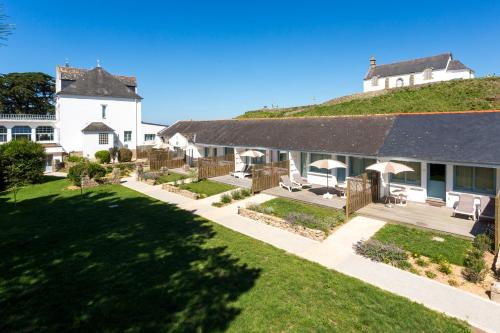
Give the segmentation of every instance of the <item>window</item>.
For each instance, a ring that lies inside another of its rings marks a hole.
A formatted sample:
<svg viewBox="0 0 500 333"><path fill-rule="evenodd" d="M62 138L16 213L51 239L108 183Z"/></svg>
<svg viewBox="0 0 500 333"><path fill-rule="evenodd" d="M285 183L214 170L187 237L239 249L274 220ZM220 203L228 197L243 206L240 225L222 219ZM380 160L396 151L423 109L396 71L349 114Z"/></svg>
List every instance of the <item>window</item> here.
<svg viewBox="0 0 500 333"><path fill-rule="evenodd" d="M463 166L454 166L454 190L459 191L470 192L495 195L496 191L496 170L492 168L473 167Z"/></svg>
<svg viewBox="0 0 500 333"><path fill-rule="evenodd" d="M16 140L21 139L31 140L31 128L28 126L16 126L12 128L12 140Z"/></svg>
<svg viewBox="0 0 500 333"><path fill-rule="evenodd" d="M36 128L36 141L54 141L54 128L50 126L40 126Z"/></svg>
<svg viewBox="0 0 500 333"><path fill-rule="evenodd" d="M323 154L311 153L310 156L310 164L316 161L326 159L331 159L331 155L329 154ZM321 169L313 166L310 166L309 169L310 172L322 173L327 174L329 173L329 170L325 169Z"/></svg>
<svg viewBox="0 0 500 333"><path fill-rule="evenodd" d="M288 159L288 152L278 151L278 161L287 161Z"/></svg>
<svg viewBox="0 0 500 333"><path fill-rule="evenodd" d="M396 81L396 87L403 87L404 83L404 82L402 78L398 78Z"/></svg>
<svg viewBox="0 0 500 333"><path fill-rule="evenodd" d="M349 160L349 176L357 176L365 172L366 168L372 164L376 163L376 159L362 158L354 157L350 157Z"/></svg>
<svg viewBox="0 0 500 333"><path fill-rule="evenodd" d="M344 168L338 168L336 169L337 175L337 182L341 183L346 181L346 169ZM346 163L346 156L337 155L337 160L341 162Z"/></svg>
<svg viewBox="0 0 500 333"><path fill-rule="evenodd" d="M124 131L124 142L130 142L132 137L132 131Z"/></svg>
<svg viewBox="0 0 500 333"><path fill-rule="evenodd" d="M433 78L432 73L432 68L428 68L424 70L423 75L423 79L426 80L431 80Z"/></svg>
<svg viewBox="0 0 500 333"><path fill-rule="evenodd" d="M204 157L209 157L210 153L210 151L209 147L205 147L204 150Z"/></svg>
<svg viewBox="0 0 500 333"><path fill-rule="evenodd" d="M306 177L307 175L307 153L303 152L301 152L300 155L300 172L302 177Z"/></svg>
<svg viewBox="0 0 500 333"><path fill-rule="evenodd" d="M265 164L266 162L266 151L264 150L255 150L263 153L263 156L255 158L247 157L245 157L245 164L249 165L250 164Z"/></svg>
<svg viewBox="0 0 500 333"><path fill-rule="evenodd" d="M396 161L392 161L394 162L406 165L414 170L414 172L404 172L397 174L390 174L390 181L394 183L410 185L421 186L421 162Z"/></svg>
<svg viewBox="0 0 500 333"><path fill-rule="evenodd" d="M378 76L373 76L371 80L372 87L373 86L378 86L378 80L379 80Z"/></svg>
<svg viewBox="0 0 500 333"><path fill-rule="evenodd" d="M224 155L234 155L234 148L226 147L224 149Z"/></svg>
<svg viewBox="0 0 500 333"><path fill-rule="evenodd" d="M99 133L99 144L102 145L107 145L108 143L108 133Z"/></svg>
<svg viewBox="0 0 500 333"><path fill-rule="evenodd" d="M154 134L145 134L144 137L144 141L154 141L156 137L156 135Z"/></svg>
<svg viewBox="0 0 500 333"><path fill-rule="evenodd" d="M6 142L7 140L7 131L6 127L2 126L0 126L0 142Z"/></svg>
<svg viewBox="0 0 500 333"><path fill-rule="evenodd" d="M102 119L106 119L106 113L107 105L103 104L101 105Z"/></svg>

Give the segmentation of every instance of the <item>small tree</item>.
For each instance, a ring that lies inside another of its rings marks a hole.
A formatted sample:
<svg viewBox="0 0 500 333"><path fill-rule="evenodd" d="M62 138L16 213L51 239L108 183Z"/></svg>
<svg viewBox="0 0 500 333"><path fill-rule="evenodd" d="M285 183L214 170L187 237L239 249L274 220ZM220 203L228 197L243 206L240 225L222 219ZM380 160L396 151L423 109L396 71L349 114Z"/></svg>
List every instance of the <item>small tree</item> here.
<svg viewBox="0 0 500 333"><path fill-rule="evenodd" d="M115 163L116 158L117 160L119 150L116 146L109 149L110 157L113 163Z"/></svg>
<svg viewBox="0 0 500 333"><path fill-rule="evenodd" d="M12 165L6 165L4 173L8 181L8 189L13 192L14 204L17 205L17 195L19 190L28 183L25 177L25 174L20 166L16 164Z"/></svg>

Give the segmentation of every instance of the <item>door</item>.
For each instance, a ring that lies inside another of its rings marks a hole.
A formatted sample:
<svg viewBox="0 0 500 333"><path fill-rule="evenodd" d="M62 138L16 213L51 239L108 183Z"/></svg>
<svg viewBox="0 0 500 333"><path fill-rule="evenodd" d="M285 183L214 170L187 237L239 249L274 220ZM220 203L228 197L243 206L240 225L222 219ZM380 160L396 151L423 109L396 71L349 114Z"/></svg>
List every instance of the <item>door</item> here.
<svg viewBox="0 0 500 333"><path fill-rule="evenodd" d="M53 155L46 155L45 170L45 172L52 172L52 165Z"/></svg>
<svg viewBox="0 0 500 333"><path fill-rule="evenodd" d="M427 194L428 197L440 199L445 200L446 198L446 165L442 164L434 164L428 163L428 171Z"/></svg>

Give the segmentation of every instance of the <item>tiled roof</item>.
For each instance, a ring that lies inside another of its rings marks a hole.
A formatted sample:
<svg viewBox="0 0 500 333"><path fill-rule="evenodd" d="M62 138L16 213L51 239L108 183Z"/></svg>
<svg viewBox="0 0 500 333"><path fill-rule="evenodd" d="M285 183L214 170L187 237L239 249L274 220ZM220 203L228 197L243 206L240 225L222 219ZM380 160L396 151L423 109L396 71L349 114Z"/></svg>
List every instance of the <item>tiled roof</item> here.
<svg viewBox="0 0 500 333"><path fill-rule="evenodd" d="M82 132L114 132L114 130L107 125L101 122L92 122L83 129L82 128Z"/></svg>
<svg viewBox="0 0 500 333"><path fill-rule="evenodd" d="M470 68L466 67L463 63L458 60L451 60L448 66L448 70L460 70L469 69L470 71Z"/></svg>
<svg viewBox="0 0 500 333"><path fill-rule="evenodd" d="M59 95L95 96L127 98L136 99L140 99L142 98L118 79L100 67L97 67L79 75L75 81L58 92Z"/></svg>
<svg viewBox="0 0 500 333"><path fill-rule="evenodd" d="M89 69L85 69L72 67L68 67L58 66L58 70L60 71L62 80L69 80L74 81L79 78L87 72L89 71ZM137 86L136 77L132 76L112 75L116 78L123 83L128 86L135 87Z"/></svg>
<svg viewBox="0 0 500 333"><path fill-rule="evenodd" d="M439 55L428 57L399 62L388 64L377 65L369 70L364 80L370 79L374 76L383 77L393 76L406 74L423 72L426 68L432 68L435 70L440 70L445 69L448 63L448 60L452 57L451 53L445 53Z"/></svg>

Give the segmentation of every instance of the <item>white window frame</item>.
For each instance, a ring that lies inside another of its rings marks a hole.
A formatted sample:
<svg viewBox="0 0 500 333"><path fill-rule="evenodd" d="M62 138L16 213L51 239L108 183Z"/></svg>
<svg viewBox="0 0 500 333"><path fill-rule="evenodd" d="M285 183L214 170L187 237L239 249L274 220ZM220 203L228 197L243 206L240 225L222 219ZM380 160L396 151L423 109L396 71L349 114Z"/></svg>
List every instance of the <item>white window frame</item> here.
<svg viewBox="0 0 500 333"><path fill-rule="evenodd" d="M398 78L396 81L396 87L403 87L404 85L404 79L402 78Z"/></svg>
<svg viewBox="0 0 500 333"><path fill-rule="evenodd" d="M374 86L378 86L379 77L377 76L373 76L371 79L371 85Z"/></svg>
<svg viewBox="0 0 500 333"><path fill-rule="evenodd" d="M109 143L109 134L107 133L99 133L98 136L98 141L99 145L108 145Z"/></svg>
<svg viewBox="0 0 500 333"><path fill-rule="evenodd" d="M102 119L106 119L106 117L107 105L105 104L101 104L101 115Z"/></svg>
<svg viewBox="0 0 500 333"><path fill-rule="evenodd" d="M156 138L156 134L144 134L144 141L155 141Z"/></svg>
<svg viewBox="0 0 500 333"><path fill-rule="evenodd" d="M51 126L38 126L35 131L35 133L36 141L39 142L54 141L54 128ZM44 139L40 138L43 136L48 136L48 139Z"/></svg>
<svg viewBox="0 0 500 333"><path fill-rule="evenodd" d="M7 142L7 128L4 126L0 126L0 142Z"/></svg>
<svg viewBox="0 0 500 333"><path fill-rule="evenodd" d="M12 141L18 139L18 137L23 137L31 141L32 129L30 126L14 126L11 130ZM15 130L17 128L29 128L30 132L22 132L16 133Z"/></svg>
<svg viewBox="0 0 500 333"><path fill-rule="evenodd" d="M124 142L131 142L132 140L132 131L124 131Z"/></svg>

